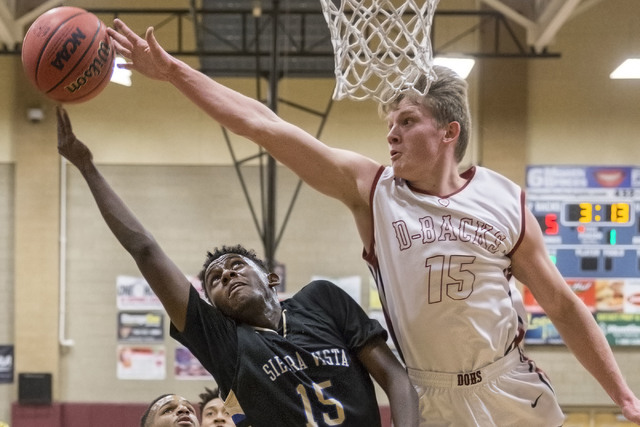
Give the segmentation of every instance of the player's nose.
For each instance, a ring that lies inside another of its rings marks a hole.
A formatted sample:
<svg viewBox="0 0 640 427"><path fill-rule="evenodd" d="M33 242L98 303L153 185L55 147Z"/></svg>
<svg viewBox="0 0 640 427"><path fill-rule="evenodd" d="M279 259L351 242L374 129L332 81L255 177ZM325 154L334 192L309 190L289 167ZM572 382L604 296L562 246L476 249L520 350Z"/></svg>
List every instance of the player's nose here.
<svg viewBox="0 0 640 427"><path fill-rule="evenodd" d="M399 142L399 136L397 130L395 126L392 126L389 130L387 136L387 140L389 144L395 144Z"/></svg>
<svg viewBox="0 0 640 427"><path fill-rule="evenodd" d="M230 280L236 277L237 277L237 273L235 270L231 269L225 269L222 274L222 275L221 279L223 284L227 284Z"/></svg>

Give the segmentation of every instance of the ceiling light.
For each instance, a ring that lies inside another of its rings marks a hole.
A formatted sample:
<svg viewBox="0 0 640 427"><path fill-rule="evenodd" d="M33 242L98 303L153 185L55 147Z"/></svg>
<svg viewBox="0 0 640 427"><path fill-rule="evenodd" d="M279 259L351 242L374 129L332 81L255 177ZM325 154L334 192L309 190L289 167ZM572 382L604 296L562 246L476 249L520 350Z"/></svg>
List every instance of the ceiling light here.
<svg viewBox="0 0 640 427"><path fill-rule="evenodd" d="M610 75L610 79L640 79L640 58L631 58L627 59L613 71Z"/></svg>
<svg viewBox="0 0 640 427"><path fill-rule="evenodd" d="M111 78L111 82L112 82L126 86L132 86L131 77L132 73L131 70L120 68L119 69L118 64L123 64L127 62L124 58L117 56L115 59L115 63L112 74Z"/></svg>
<svg viewBox="0 0 640 427"><path fill-rule="evenodd" d="M451 69L464 79L466 79L470 73L475 64L475 60L471 58L457 57L434 57L434 64L439 65L445 66Z"/></svg>

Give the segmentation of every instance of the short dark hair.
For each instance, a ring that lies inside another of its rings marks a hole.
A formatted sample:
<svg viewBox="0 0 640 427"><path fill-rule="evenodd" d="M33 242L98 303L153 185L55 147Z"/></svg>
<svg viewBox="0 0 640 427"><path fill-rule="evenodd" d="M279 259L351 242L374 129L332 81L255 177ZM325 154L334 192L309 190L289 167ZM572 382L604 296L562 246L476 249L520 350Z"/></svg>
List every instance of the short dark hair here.
<svg viewBox="0 0 640 427"><path fill-rule="evenodd" d="M150 413L151 409L154 405L156 403L163 398L169 396L173 395L173 393L167 393L159 396L154 399L148 406L142 416L140 422L140 427L147 427L147 420Z"/></svg>
<svg viewBox="0 0 640 427"><path fill-rule="evenodd" d="M217 259L227 254L237 254L250 259L266 272L269 272L265 262L262 259L258 258L254 250L248 249L238 243L237 245L229 246L224 245L220 248L216 247L212 252L207 250L207 256L202 269L199 273L198 277L202 284L206 298L211 302L206 291L206 286L204 282L206 270L211 263Z"/></svg>
<svg viewBox="0 0 640 427"><path fill-rule="evenodd" d="M200 399L199 405L201 416L203 414L205 406L212 400L217 398L221 398L218 386L213 389L209 389L208 387L205 387L205 392L199 394Z"/></svg>

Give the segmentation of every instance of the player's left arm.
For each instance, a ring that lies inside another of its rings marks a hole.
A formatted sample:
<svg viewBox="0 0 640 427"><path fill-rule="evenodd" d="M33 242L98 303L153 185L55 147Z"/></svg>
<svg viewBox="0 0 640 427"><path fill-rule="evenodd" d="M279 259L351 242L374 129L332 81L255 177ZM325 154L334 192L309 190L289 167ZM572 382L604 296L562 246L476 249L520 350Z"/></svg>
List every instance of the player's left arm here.
<svg viewBox="0 0 640 427"><path fill-rule="evenodd" d="M524 238L512 257L512 271L516 278L527 286L561 335L564 342L580 362L600 384L613 400L622 409L623 415L629 420L640 425L640 402L628 386L624 379L606 339L588 308L575 294L566 283L547 253L541 229L532 213L526 208L526 224Z"/></svg>
<svg viewBox="0 0 640 427"><path fill-rule="evenodd" d="M408 377L404 368L381 337L377 337L370 340L358 353L358 357L375 381L380 385L387 395L389 400L393 424L399 426L417 427L419 423L419 411L418 396Z"/></svg>

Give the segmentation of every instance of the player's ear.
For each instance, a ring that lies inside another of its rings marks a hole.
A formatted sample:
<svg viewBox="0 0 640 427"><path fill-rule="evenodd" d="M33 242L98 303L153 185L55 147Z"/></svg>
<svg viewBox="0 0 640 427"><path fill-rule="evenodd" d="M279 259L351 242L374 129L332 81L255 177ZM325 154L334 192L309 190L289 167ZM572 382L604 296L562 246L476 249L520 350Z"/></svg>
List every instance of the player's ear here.
<svg viewBox="0 0 640 427"><path fill-rule="evenodd" d="M445 128L445 133L444 138L443 136L445 142L450 142L456 140L460 134L460 123L456 121L451 121L453 122L449 122Z"/></svg>
<svg viewBox="0 0 640 427"><path fill-rule="evenodd" d="M268 278L268 286L271 288L273 288L279 285L280 283L280 279L278 275L274 273L269 273Z"/></svg>

